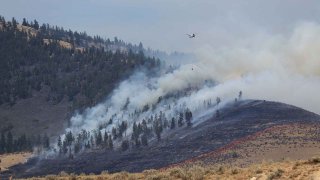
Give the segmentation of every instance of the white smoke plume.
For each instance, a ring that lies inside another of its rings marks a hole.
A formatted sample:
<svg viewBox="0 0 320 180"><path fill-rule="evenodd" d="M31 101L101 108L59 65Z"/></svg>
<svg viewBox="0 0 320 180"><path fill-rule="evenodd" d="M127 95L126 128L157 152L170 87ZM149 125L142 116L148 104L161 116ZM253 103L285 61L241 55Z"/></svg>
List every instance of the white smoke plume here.
<svg viewBox="0 0 320 180"><path fill-rule="evenodd" d="M282 102L298 106L320 114L320 98L318 94L320 87L320 25L313 23L298 24L288 35L273 35L255 36L251 39L236 43L232 46L217 49L207 45L196 50L196 58L193 63L185 64L169 73L165 73L157 77L148 77L144 72L137 72L128 79L124 81L115 89L110 97L104 102L88 109L83 114L77 114L71 118L71 127L65 131L78 132L82 129L93 130L113 119L113 124L102 129L111 132L111 128L118 125L123 120L128 121L129 126L127 134L130 134L130 125L135 121L139 122L155 113L165 112L168 119L176 117L179 110L189 108L194 114L193 123L197 123L198 117L206 110L203 106L203 101L215 103L215 98L220 97L224 103L233 100L241 90L245 99L262 99ZM143 109L147 105L151 108L138 115L134 115L135 111ZM175 92L187 90L184 95L174 96ZM160 97L167 98L158 103Z"/></svg>

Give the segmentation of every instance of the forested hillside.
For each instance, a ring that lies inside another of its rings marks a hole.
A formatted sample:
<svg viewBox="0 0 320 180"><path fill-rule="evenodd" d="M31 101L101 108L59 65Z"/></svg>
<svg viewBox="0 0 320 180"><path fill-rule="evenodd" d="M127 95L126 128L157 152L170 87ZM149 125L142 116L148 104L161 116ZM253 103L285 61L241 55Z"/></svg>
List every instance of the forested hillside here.
<svg viewBox="0 0 320 180"><path fill-rule="evenodd" d="M24 19L21 27L14 18L11 22L7 22L1 16L0 47L0 66L1 70L0 85L0 103L10 103L12 106L17 100L27 98L32 96L32 91L39 91L47 85L50 89L47 101L54 103L59 103L64 97L73 102L75 108L87 107L94 104L107 94L112 89L119 79L129 74L137 66L143 65L151 68L156 66L156 60L144 56L142 47L129 45L127 47L128 51L120 51L120 48L114 52L106 47L122 46L126 44L116 38L115 41L104 40L97 36L93 38L85 33L81 33L63 30L63 28L55 27L45 24L39 26L37 21L29 23ZM63 47L62 42L71 46Z"/></svg>
<svg viewBox="0 0 320 180"><path fill-rule="evenodd" d="M35 136L41 135L43 138L48 131L48 136L56 135L59 131L63 131L62 126L71 114L76 110L80 110L96 104L104 99L117 84L121 80L127 77L139 68L151 69L159 67L161 60L153 58L146 57L143 52L144 50L142 44L136 45L128 44L114 37L114 40L104 39L98 36L91 37L84 32L80 33L76 31L65 30L61 27L53 26L46 24L41 25L35 20L30 22L25 19L20 23L13 18L9 21L0 15L0 121L1 125L0 132L7 136L10 131L15 139L26 133Z"/></svg>

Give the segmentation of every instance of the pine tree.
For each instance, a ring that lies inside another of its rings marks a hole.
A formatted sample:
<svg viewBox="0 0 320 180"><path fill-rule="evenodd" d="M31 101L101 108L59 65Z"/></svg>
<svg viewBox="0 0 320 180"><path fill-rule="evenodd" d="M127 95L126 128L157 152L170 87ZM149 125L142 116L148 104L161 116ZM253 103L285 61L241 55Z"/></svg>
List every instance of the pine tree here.
<svg viewBox="0 0 320 180"><path fill-rule="evenodd" d="M157 137L158 141L162 140L161 139L161 134L163 130L163 128L162 123L160 118L155 120L153 128L154 128L154 131Z"/></svg>
<svg viewBox="0 0 320 180"><path fill-rule="evenodd" d="M111 149L113 149L113 141L111 135L109 135L108 142L108 147Z"/></svg>
<svg viewBox="0 0 320 180"><path fill-rule="evenodd" d="M129 149L129 141L127 140L123 140L121 144L121 147L122 151L125 151Z"/></svg>
<svg viewBox="0 0 320 180"><path fill-rule="evenodd" d="M171 129L175 129L176 123L175 122L175 118L173 117L171 121L171 126L170 127Z"/></svg>
<svg viewBox="0 0 320 180"><path fill-rule="evenodd" d="M126 100L126 101L122 109L123 110L127 110L128 106L130 102L130 98L128 97Z"/></svg>
<svg viewBox="0 0 320 180"><path fill-rule="evenodd" d="M95 145L94 141L94 137L92 136L90 136L90 146L93 148Z"/></svg>
<svg viewBox="0 0 320 180"><path fill-rule="evenodd" d="M35 144L36 146L40 146L41 144L41 136L42 135L38 134Z"/></svg>
<svg viewBox="0 0 320 180"><path fill-rule="evenodd" d="M136 141L139 137L139 133L140 135L139 130L139 129L135 121L133 124L133 125L132 140Z"/></svg>
<svg viewBox="0 0 320 180"><path fill-rule="evenodd" d="M191 121L192 117L192 113L188 108L185 113L186 122L188 127L190 127L192 125Z"/></svg>
<svg viewBox="0 0 320 180"><path fill-rule="evenodd" d="M103 141L104 146L107 147L108 147L108 137L109 137L107 132L105 130L104 134Z"/></svg>
<svg viewBox="0 0 320 180"><path fill-rule="evenodd" d="M96 135L96 140L95 138L96 144L96 146L100 146L102 143L102 135L100 130L98 130L98 133Z"/></svg>
<svg viewBox="0 0 320 180"><path fill-rule="evenodd" d="M184 123L183 122L184 119L183 114L181 111L179 114L178 125L179 127L183 126Z"/></svg>
<svg viewBox="0 0 320 180"><path fill-rule="evenodd" d="M169 123L166 117L164 115L163 120L163 125L164 129L168 128L169 127Z"/></svg>
<svg viewBox="0 0 320 180"><path fill-rule="evenodd" d="M143 119L141 127L142 129L142 133L147 134L149 134L149 131L146 120L144 119Z"/></svg>
<svg viewBox="0 0 320 180"><path fill-rule="evenodd" d="M216 110L216 117L219 118L220 118L220 111L218 110Z"/></svg>
<svg viewBox="0 0 320 180"><path fill-rule="evenodd" d="M26 19L24 17L23 20L22 25L25 26L29 26L29 25Z"/></svg>
<svg viewBox="0 0 320 180"><path fill-rule="evenodd" d="M221 101L220 97L217 97L216 100L216 104L219 105Z"/></svg>
<svg viewBox="0 0 320 180"><path fill-rule="evenodd" d="M12 25L15 30L17 27L17 22L15 18L13 16L12 21Z"/></svg>
<svg viewBox="0 0 320 180"><path fill-rule="evenodd" d="M74 153L76 154L80 152L81 148L81 144L78 142L76 142L74 146Z"/></svg>
<svg viewBox="0 0 320 180"><path fill-rule="evenodd" d="M135 138L135 143L136 147L140 147L141 143L138 137L136 140Z"/></svg>
<svg viewBox="0 0 320 180"><path fill-rule="evenodd" d="M0 146L0 154L7 152L6 151L6 145L5 134L3 133L1 133Z"/></svg>
<svg viewBox="0 0 320 180"><path fill-rule="evenodd" d="M67 146L71 146L74 140L74 137L71 131L70 131L66 133L65 142L66 140Z"/></svg>
<svg viewBox="0 0 320 180"><path fill-rule="evenodd" d="M50 145L50 141L48 136L47 135L46 133L43 138L43 146L45 149L49 149Z"/></svg>
<svg viewBox="0 0 320 180"><path fill-rule="evenodd" d="M242 96L242 91L240 91L238 97L239 100L241 100Z"/></svg>
<svg viewBox="0 0 320 180"><path fill-rule="evenodd" d="M39 25L37 21L35 19L34 22L33 26L37 31L39 29Z"/></svg>
<svg viewBox="0 0 320 180"><path fill-rule="evenodd" d="M6 152L9 153L13 152L13 147L14 149L13 144L13 137L11 131L9 131L7 135L6 148Z"/></svg>
<svg viewBox="0 0 320 180"><path fill-rule="evenodd" d="M143 146L148 146L148 141L146 133L145 135L144 133L141 137L141 142Z"/></svg>
<svg viewBox="0 0 320 180"><path fill-rule="evenodd" d="M59 135L57 145L59 149L59 153L62 153L62 141L60 136Z"/></svg>
<svg viewBox="0 0 320 180"><path fill-rule="evenodd" d="M112 128L112 133L113 139L117 139L117 131L115 127Z"/></svg>

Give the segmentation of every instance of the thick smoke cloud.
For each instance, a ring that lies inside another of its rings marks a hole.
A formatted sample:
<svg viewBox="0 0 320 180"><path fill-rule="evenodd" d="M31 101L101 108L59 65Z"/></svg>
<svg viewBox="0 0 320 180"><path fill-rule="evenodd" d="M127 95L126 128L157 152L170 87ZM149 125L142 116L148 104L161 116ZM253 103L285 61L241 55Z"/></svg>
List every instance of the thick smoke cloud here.
<svg viewBox="0 0 320 180"><path fill-rule="evenodd" d="M219 96L222 100L221 105L234 100L240 90L244 93L244 99L262 99L282 102L298 106L320 114L319 104L320 100L318 93L320 86L320 25L313 23L298 24L291 33L284 35L257 35L230 46L217 49L209 45L199 48L196 52L197 58L191 63L182 65L170 73L164 73L156 77L148 77L144 72L138 72L120 84L105 102L88 109L82 114L75 115L71 120L71 127L67 129L78 133L81 129L93 130L106 123L113 117L113 124L104 128L109 132L122 121L125 120L129 122L128 134L130 134L130 125L135 121L139 122L160 111L165 112L168 119L177 116L178 111L188 108L195 114L193 120L195 125L209 109L203 107L204 102L214 101ZM137 115L133 115L137 110L141 110L147 105L151 108ZM215 106L209 110L213 113L219 106ZM176 95L177 92L187 92L182 95ZM163 97L163 101L159 101L159 97Z"/></svg>
<svg viewBox="0 0 320 180"><path fill-rule="evenodd" d="M313 23L304 23L297 26L291 33L286 35L260 36L248 41L244 41L232 47L217 50L207 47L199 50L199 62L202 66L205 72L207 72L215 79L221 82L220 85L228 87L232 85L234 89L243 89L246 98L274 100L279 101L295 105L320 114L320 109L318 105L320 101L320 96L317 95L317 92L320 87L320 59L319 61L320 53L320 25ZM225 91L232 91L230 89Z"/></svg>

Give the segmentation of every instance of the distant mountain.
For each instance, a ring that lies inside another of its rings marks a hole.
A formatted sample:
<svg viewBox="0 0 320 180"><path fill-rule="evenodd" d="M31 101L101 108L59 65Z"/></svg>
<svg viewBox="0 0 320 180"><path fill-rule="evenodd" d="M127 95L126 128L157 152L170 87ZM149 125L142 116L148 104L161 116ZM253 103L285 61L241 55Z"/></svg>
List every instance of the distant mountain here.
<svg viewBox="0 0 320 180"><path fill-rule="evenodd" d="M80 33L76 31L65 30L61 27L53 26L46 24L39 25L36 20L28 22L25 18L22 23L18 23L13 17L11 21L6 21L4 17L0 16L0 125L0 133L7 133L12 130L14 136L27 133L28 137L41 135L42 137L46 133L50 137L61 132L68 123L68 119L75 110L81 110L94 105L103 100L116 86L122 79L126 78L139 68L143 68L151 70L160 67L160 60L153 57L149 57L144 54L145 49L142 44L134 45L122 41L117 38L113 40L108 39L104 39L98 36L89 36L84 32Z"/></svg>

